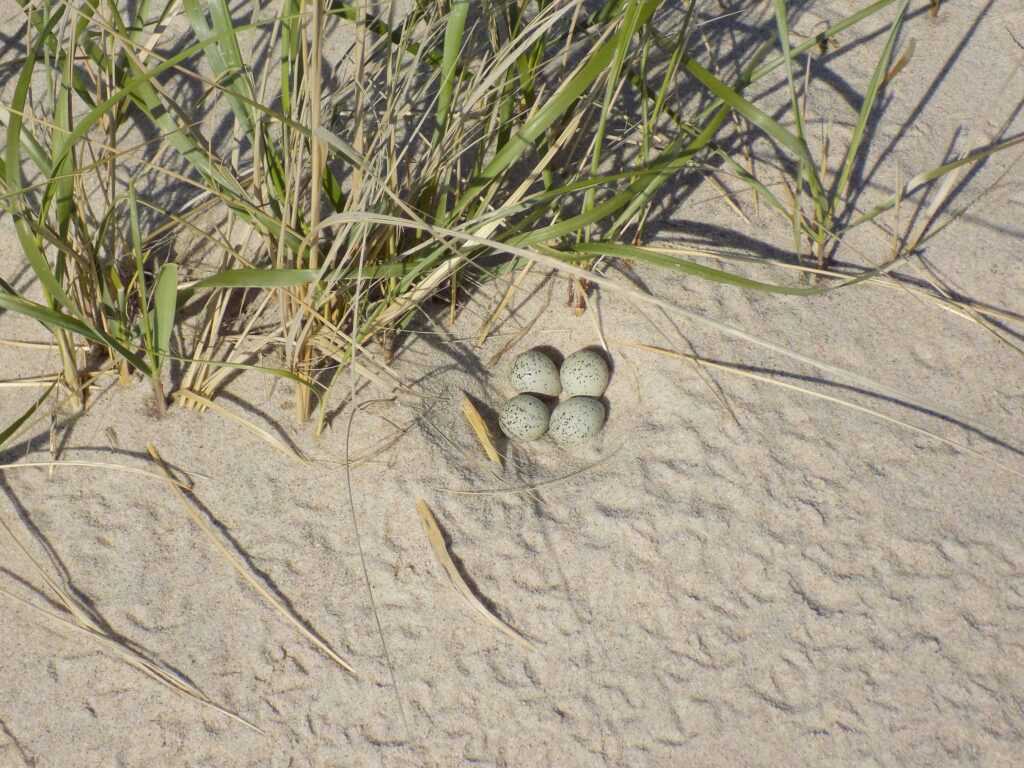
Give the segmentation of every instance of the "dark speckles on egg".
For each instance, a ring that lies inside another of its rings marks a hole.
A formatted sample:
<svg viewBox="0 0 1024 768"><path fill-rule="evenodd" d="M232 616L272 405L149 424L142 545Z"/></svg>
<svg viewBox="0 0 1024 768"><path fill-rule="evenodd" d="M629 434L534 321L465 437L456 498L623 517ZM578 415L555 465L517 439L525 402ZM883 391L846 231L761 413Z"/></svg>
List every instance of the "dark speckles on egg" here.
<svg viewBox="0 0 1024 768"><path fill-rule="evenodd" d="M499 425L503 433L513 440L527 442L535 440L544 435L548 428L550 415L547 407L540 399L528 394L520 394L508 400L501 410L499 417Z"/></svg>
<svg viewBox="0 0 1024 768"><path fill-rule="evenodd" d="M555 442L564 447L573 447L589 440L601 430L605 419L605 408L601 402L589 397L572 397L556 407L550 418L550 433Z"/></svg>
<svg viewBox="0 0 1024 768"><path fill-rule="evenodd" d="M539 350L531 350L517 356L512 365L509 374L509 381L516 393L533 393L551 397L557 397L562 390L558 369L550 358Z"/></svg>
<svg viewBox="0 0 1024 768"><path fill-rule="evenodd" d="M604 358L598 353L588 350L580 350L567 358L563 364L560 373L561 386L565 393L571 397L577 396L600 397L607 387L610 376L608 366Z"/></svg>

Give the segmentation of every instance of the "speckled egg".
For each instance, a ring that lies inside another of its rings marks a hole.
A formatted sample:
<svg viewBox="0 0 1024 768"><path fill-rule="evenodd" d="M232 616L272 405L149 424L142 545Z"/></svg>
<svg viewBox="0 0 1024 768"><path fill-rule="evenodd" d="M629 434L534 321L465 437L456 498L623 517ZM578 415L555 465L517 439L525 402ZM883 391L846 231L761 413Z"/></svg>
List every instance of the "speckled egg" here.
<svg viewBox="0 0 1024 768"><path fill-rule="evenodd" d="M555 408L550 419L550 432L553 439L562 447L574 447L594 437L601 429L605 420L605 408L601 402L589 397L577 396L564 401Z"/></svg>
<svg viewBox="0 0 1024 768"><path fill-rule="evenodd" d="M563 391L558 369L550 358L539 350L530 350L519 355L514 360L509 373L509 379L514 391L518 393L532 393L552 397L558 396Z"/></svg>
<svg viewBox="0 0 1024 768"><path fill-rule="evenodd" d="M594 397L600 397L608 386L610 375L608 366L604 358L598 353L588 350L581 350L567 357L562 366L560 373L561 386L565 393L571 397L581 396Z"/></svg>
<svg viewBox="0 0 1024 768"><path fill-rule="evenodd" d="M502 408L499 415L499 424L503 433L512 439L521 442L527 442L535 440L543 436L548 429L550 414L547 406L537 397L527 394L520 394L508 400Z"/></svg>

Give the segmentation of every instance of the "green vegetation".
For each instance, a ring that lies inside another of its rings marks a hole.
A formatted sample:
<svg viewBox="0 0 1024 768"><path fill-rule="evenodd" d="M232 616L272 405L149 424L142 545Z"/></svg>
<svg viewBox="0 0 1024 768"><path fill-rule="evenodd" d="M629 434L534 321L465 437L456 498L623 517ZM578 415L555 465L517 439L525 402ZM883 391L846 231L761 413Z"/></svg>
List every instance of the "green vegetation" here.
<svg viewBox="0 0 1024 768"><path fill-rule="evenodd" d="M83 408L90 384L101 371L148 378L161 412L169 400L205 408L232 371L257 367L298 384L297 419L308 420L354 357L373 361L366 344L387 341L414 318L424 301L446 291L456 312L459 288L539 262L574 277L581 303L586 283L617 290L617 283L590 272L597 262L626 259L743 289L809 295L873 278L884 268L828 282L764 282L636 244L660 189L713 161L792 224L794 251L828 277L829 254L849 229L871 221L923 185L1010 144L986 147L918 177L860 218L845 206L878 95L905 62L893 60L909 0L880 0L795 45L784 0L775 0L775 25L722 69L702 55L697 18L666 0L415 2L383 19L342 0L282 0L269 8L230 7L225 0L141 1L128 16L113 2L90 0L78 7L45 0L24 7L28 20L25 49L5 108L6 133L0 171L0 201L12 219L43 298L35 302L0 283L0 308L33 318L49 328L62 358L58 390ZM810 52L852 27L878 23L884 15L889 31L834 179L808 141L800 73ZM739 126L741 148L755 135L768 138L790 161L783 189L722 148L721 137ZM784 77L791 110L781 123L743 94L772 73ZM187 366L176 392L164 392L168 359ZM902 259L928 236L923 229L891 255ZM284 363L273 369L256 364L271 352ZM7 440L31 415L31 410L0 435Z"/></svg>

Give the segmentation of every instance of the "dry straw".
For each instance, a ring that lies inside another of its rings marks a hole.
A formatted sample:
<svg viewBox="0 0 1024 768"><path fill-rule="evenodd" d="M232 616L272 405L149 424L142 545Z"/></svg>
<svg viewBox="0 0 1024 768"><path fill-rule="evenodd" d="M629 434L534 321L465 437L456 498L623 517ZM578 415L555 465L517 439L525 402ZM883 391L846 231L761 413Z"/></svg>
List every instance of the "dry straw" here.
<svg viewBox="0 0 1024 768"><path fill-rule="evenodd" d="M436 558L452 586L468 605L489 624L528 650L533 650L534 644L506 622L489 610L473 592L463 577L448 551L443 535L429 506L423 499L418 499L416 505L418 513L429 543Z"/></svg>
<svg viewBox="0 0 1024 768"><path fill-rule="evenodd" d="M635 244L660 189L686 172L732 176L792 227L794 251L811 256L823 272L851 228L872 224L914 191L1022 140L993 140L913 178L892 196L859 215L847 203L871 118L888 83L908 73L909 49L897 58L908 0L878 0L794 46L785 2L776 0L770 25L736 44L740 64L724 69L695 43L704 33L694 13L666 0L520 3L413 3L403 15L376 16L362 4L277 1L240 20L224 0L152 0L125 12L113 5L45 0L25 5L26 47L1 116L7 128L0 165L0 203L11 215L42 300L0 282L0 307L37 320L49 331L60 356L59 391L85 407L94 370L108 368L148 380L158 412L170 402L232 416L211 404L234 371L257 369L293 384L299 421L317 413L317 431L325 427L328 400L343 369L395 386L371 342L389 343L434 295L447 295L453 317L463 288L514 273L512 286L479 331L482 342L535 263L560 271L573 279L576 307L588 306L587 286L620 287L594 271L624 260L749 290L809 296L881 276L875 268L826 285L796 285L769 261L775 280L762 280ZM827 137L839 158L813 151L804 118L807 97L796 74L820 45L886 13L887 30L847 142ZM781 198L775 180L758 177L747 147L760 134L792 160ZM771 76L783 78L792 103L788 120L772 118L745 94L751 85ZM348 34L352 42L338 68L328 73L328 51ZM896 259L908 259L931 233L922 230L897 248ZM738 125L743 156L735 159L719 141ZM185 365L176 392L166 393L168 360ZM650 295L636 296L678 314L679 307ZM0 433L1 444L26 425L21 421ZM625 104L637 111L634 120L622 118ZM864 376L857 383L885 395ZM762 343L751 328L741 338Z"/></svg>

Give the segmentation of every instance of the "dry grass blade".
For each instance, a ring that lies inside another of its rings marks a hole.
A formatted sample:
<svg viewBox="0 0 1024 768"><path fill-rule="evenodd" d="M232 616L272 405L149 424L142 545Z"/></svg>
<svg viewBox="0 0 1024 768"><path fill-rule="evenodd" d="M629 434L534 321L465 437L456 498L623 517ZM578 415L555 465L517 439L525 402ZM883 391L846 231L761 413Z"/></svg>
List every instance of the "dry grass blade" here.
<svg viewBox="0 0 1024 768"><path fill-rule="evenodd" d="M941 435L935 432L885 414L850 401L751 371L737 365L709 361L696 356L624 339L609 339L613 344L630 347L677 359L688 359L701 365L812 396L879 419L943 443L953 448L981 459L994 465L1000 469L1023 478L1024 472L1008 466L964 444Z"/></svg>
<svg viewBox="0 0 1024 768"><path fill-rule="evenodd" d="M1 517L0 524L17 547L32 565L43 581L74 620L69 619L40 607L1 587L0 593L85 635L114 651L122 660L180 695L184 695L240 723L262 735L267 735L254 724L236 713L213 701L174 671L151 659L125 644L122 640L107 633L92 617L75 596L47 574L41 565Z"/></svg>
<svg viewBox="0 0 1024 768"><path fill-rule="evenodd" d="M711 328L722 334L753 344L798 361L832 375L845 378L852 383L880 395L896 399L966 425L980 432L991 434L993 430L984 428L967 417L936 404L913 397L865 376L802 353L706 315L683 307L680 303L667 300L629 284L623 284L555 257L565 254L545 246L539 246L537 251L485 238L472 233L436 226L423 227L417 221L367 212L335 214L321 223L325 226L353 222L376 222L392 224L398 227L427 230L434 239L446 238L488 248L514 256L531 259L573 278L581 278L596 286L669 311ZM446 277L459 266L461 257L453 257L446 260L441 268ZM421 285L432 279L432 274Z"/></svg>
<svg viewBox="0 0 1024 768"><path fill-rule="evenodd" d="M497 352L488 359L486 363L487 367L492 367L529 332L540 318L547 310L550 304L554 283L550 281L544 301L540 305L536 313L516 332L507 340Z"/></svg>
<svg viewBox="0 0 1024 768"><path fill-rule="evenodd" d="M57 348L57 343L50 341L28 341L13 339L6 339L0 338L0 346L25 349L36 349L44 351L49 351ZM76 345L76 350L82 350L87 349L87 345Z"/></svg>
<svg viewBox="0 0 1024 768"><path fill-rule="evenodd" d="M303 462L308 461L299 451L291 447L272 435L268 431L233 413L227 409L211 400L190 390L178 390L171 396L174 400L193 405L200 405L210 409L234 421L249 430L281 452Z"/></svg>
<svg viewBox="0 0 1024 768"><path fill-rule="evenodd" d="M494 311L485 322L476 341L477 347L483 344L501 313L505 308L528 274L535 263L531 260L522 268L512 284L508 288Z"/></svg>
<svg viewBox="0 0 1024 768"><path fill-rule="evenodd" d="M515 494L533 494L540 489L560 484L584 474L607 462L621 451L624 445L620 445L592 463L564 475L547 480L525 485L486 489L464 489L448 487L438 487L434 489L439 492L473 496Z"/></svg>
<svg viewBox="0 0 1024 768"><path fill-rule="evenodd" d="M502 466L501 458L493 443L489 428L477 409L468 396L464 392L462 400L462 411L490 460L500 467Z"/></svg>
<svg viewBox="0 0 1024 768"><path fill-rule="evenodd" d="M444 570L454 588L466 602L490 624L525 648L531 650L535 648L534 644L505 622L490 611L473 592L465 581L451 557L445 544L442 533L428 504L422 499L418 499L416 503L418 513L428 540L438 561Z"/></svg>
<svg viewBox="0 0 1024 768"><path fill-rule="evenodd" d="M22 598L1 587L1 594L72 629L85 635L115 652L124 661L170 689L177 694L183 695L232 719L261 735L268 735L263 730L242 716L211 700L200 691L172 672L128 648L123 643L93 628L79 624L52 612L46 610Z"/></svg>
<svg viewBox="0 0 1024 768"><path fill-rule="evenodd" d="M141 469L125 465L109 463L82 461L73 461L20 462L4 464L0 464L0 470L5 471L18 469L37 468L58 468L81 467L95 469L102 469L115 470L163 481L168 480L164 476ZM177 486L186 490L190 490L187 484L172 478L172 482Z"/></svg>
<svg viewBox="0 0 1024 768"><path fill-rule="evenodd" d="M207 520L198 513L182 491L152 443L147 443L147 449L154 462L162 471L168 484L175 492L190 518L200 530L214 545L226 560L257 592L314 645L333 661L349 673L356 675L355 670L336 653L328 644L309 629L252 575L241 561L224 543Z"/></svg>
<svg viewBox="0 0 1024 768"><path fill-rule="evenodd" d="M0 382L0 388L12 388L35 387L48 385L60 380L61 374L49 374L51 375L32 376L18 379L14 379Z"/></svg>
<svg viewBox="0 0 1024 768"><path fill-rule="evenodd" d="M337 467L355 467L368 462L392 448L408 431L412 425L410 424L405 426L395 428L395 432L392 435L381 441L374 447L355 457L353 457L343 462L319 461L316 463Z"/></svg>

